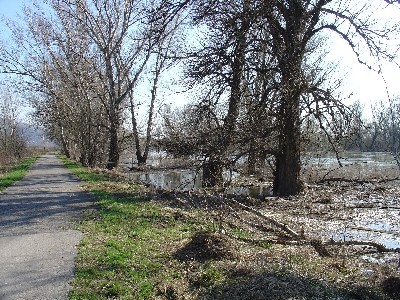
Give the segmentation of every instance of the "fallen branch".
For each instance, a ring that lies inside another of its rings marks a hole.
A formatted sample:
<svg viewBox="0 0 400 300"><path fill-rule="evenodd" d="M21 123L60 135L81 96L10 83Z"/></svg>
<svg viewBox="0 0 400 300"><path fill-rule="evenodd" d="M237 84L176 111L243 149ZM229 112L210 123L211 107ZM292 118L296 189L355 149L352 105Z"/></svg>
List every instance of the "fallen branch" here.
<svg viewBox="0 0 400 300"><path fill-rule="evenodd" d="M385 183L395 181L400 180L400 177L394 177L396 178L382 179L376 182L379 183Z"/></svg>
<svg viewBox="0 0 400 300"><path fill-rule="evenodd" d="M373 208L380 209L388 209L399 210L400 208L400 206L391 206L385 205L378 203L372 203L368 204L360 204L356 205L348 206L345 208L352 209L369 209ZM380 205L382 206L379 206Z"/></svg>
<svg viewBox="0 0 400 300"><path fill-rule="evenodd" d="M309 241L303 240L294 240L274 239L253 239L241 237L231 234L227 233L227 236L238 240L241 241L255 245L260 245L269 243L272 244L289 245L296 246L300 246L309 245L310 243Z"/></svg>
<svg viewBox="0 0 400 300"><path fill-rule="evenodd" d="M230 234L227 235L238 240L254 244L260 244L271 243L285 245L294 245L298 246L305 245L311 245L321 257L327 257L332 256L326 248L326 246L333 245L344 246L342 245L365 246L370 246L376 248L378 252L396 252L400 253L400 248L390 249L379 243L370 241L356 241L352 240L344 241L338 241L330 240L326 242L317 239L311 240L305 238L303 233L299 234L285 224L265 215L259 211L256 210L233 199L223 199L229 201L245 211L249 212L287 233L292 239L251 239L240 237ZM265 226L246 221L237 215L240 220L246 224L265 232L268 231ZM227 207L234 212L235 211L231 206L226 204Z"/></svg>
<svg viewBox="0 0 400 300"><path fill-rule="evenodd" d="M248 212L252 213L262 219L265 220L280 229L284 231L294 238L299 240L304 238L303 237L285 224L282 223L272 218L267 216L256 210L237 201L233 199L228 200L234 203L244 210Z"/></svg>
<svg viewBox="0 0 400 300"><path fill-rule="evenodd" d="M367 231L380 233L396 235L400 235L400 232L393 231L380 229L376 229L364 227L356 226L352 226L349 228L362 231Z"/></svg>
<svg viewBox="0 0 400 300"><path fill-rule="evenodd" d="M340 166L336 168L330 170L325 174L324 175L322 179L320 180L323 181L324 181L329 174L343 167L342 166L340 163Z"/></svg>
<svg viewBox="0 0 400 300"><path fill-rule="evenodd" d="M372 182L367 180L351 179L338 177L334 177L332 178L328 178L322 179L318 181L317 180L317 184L321 184L329 182L343 182L355 184L367 184Z"/></svg>
<svg viewBox="0 0 400 300"><path fill-rule="evenodd" d="M382 206L377 208L382 209L392 209L399 210L400 208L400 206Z"/></svg>
<svg viewBox="0 0 400 300"><path fill-rule="evenodd" d="M232 216L238 220L242 223L247 225L251 227L251 228L255 228L260 231L265 233L270 232L274 232L274 233L278 231L278 229L272 227L268 227L262 224L259 224L254 222L248 221L241 217L231 206L226 204L227 206L231 211ZM232 227L236 227L237 226L230 222L227 222L228 225Z"/></svg>
<svg viewBox="0 0 400 300"><path fill-rule="evenodd" d="M378 252L391 252L400 253L400 248L390 249L381 244L375 242L367 241L333 241L323 242L319 240L296 240L274 239L251 239L237 236L230 234L226 234L230 237L244 242L249 243L256 245L260 245L268 243L275 244L297 246L304 246L309 245L313 247L318 254L322 257L331 257L331 255L325 247L328 246L370 246L376 248Z"/></svg>
<svg viewBox="0 0 400 300"><path fill-rule="evenodd" d="M380 252L399 252L400 254L400 248L396 248L392 249L386 247L382 244L370 241L357 241L353 240L343 241L335 241L331 240L326 243L323 244L326 245L341 245L339 246L345 245L364 246L369 246L374 247Z"/></svg>

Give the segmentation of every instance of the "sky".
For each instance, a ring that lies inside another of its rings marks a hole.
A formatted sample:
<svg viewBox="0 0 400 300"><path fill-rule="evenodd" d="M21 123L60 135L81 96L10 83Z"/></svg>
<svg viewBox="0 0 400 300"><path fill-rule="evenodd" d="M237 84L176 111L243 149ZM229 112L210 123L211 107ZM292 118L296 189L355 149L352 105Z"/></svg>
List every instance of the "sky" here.
<svg viewBox="0 0 400 300"><path fill-rule="evenodd" d="M345 95L353 94L346 102L349 104L358 100L364 105L364 115L368 118L372 115L370 107L381 101L388 102L388 96L392 98L400 95L400 67L392 64L382 62L382 74L378 74L364 66L359 64L354 54L344 42L339 39L332 39L329 46L331 50L329 54L329 59L338 62L338 72L340 76L344 76L343 89L342 94ZM0 16L4 16L10 18L18 20L17 15L18 13L22 14L22 7L24 2L28 3L31 1L25 0L0 0ZM394 11L390 10L381 16L384 18L399 18L400 23L400 10ZM182 105L185 101L183 95L174 97ZM6 31L0 23L0 37L4 36Z"/></svg>
<svg viewBox="0 0 400 300"><path fill-rule="evenodd" d="M14 17L17 13L21 11L23 3L27 0L0 0L0 15L4 15L7 17Z"/></svg>

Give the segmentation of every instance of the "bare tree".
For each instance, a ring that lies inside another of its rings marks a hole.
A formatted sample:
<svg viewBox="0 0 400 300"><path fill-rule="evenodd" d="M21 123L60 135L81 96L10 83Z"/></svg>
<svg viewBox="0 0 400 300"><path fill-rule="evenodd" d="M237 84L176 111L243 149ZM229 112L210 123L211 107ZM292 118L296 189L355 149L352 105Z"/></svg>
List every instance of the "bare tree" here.
<svg viewBox="0 0 400 300"><path fill-rule="evenodd" d="M118 165L120 150L119 140L118 136L121 124L123 105L134 88L151 54L152 47L155 42L154 29L143 22L145 11L144 3L140 1L94 1L66 1L65 11L80 24L82 28L96 46L104 69L101 69L97 76L102 79L106 93L105 105L108 119L108 127L110 139L109 146L108 162L107 167L111 169Z"/></svg>
<svg viewBox="0 0 400 300"><path fill-rule="evenodd" d="M267 20L270 30L271 46L270 51L276 62L276 67L280 77L279 86L278 123L279 131L278 150L276 154L276 165L274 187L274 193L280 195L291 195L299 193L302 189L300 177L301 155L301 124L302 108L305 101L314 105L312 112L317 117L333 115L337 113L345 113L343 105L333 97L329 89L324 90L312 84L303 69L306 56L312 43L325 31L329 31L340 36L354 52L359 62L371 67L364 55L392 60L395 56L382 45L382 41L388 38L396 28L374 28L375 22L371 20L368 11L368 4L358 7L353 4L335 3L329 0L301 1L296 0L284 1L277 0L265 3L262 15ZM367 50L361 53L361 48ZM335 111L330 111L332 107Z"/></svg>
<svg viewBox="0 0 400 300"><path fill-rule="evenodd" d="M131 99L131 109L134 109L134 89L159 40L164 36L168 26L159 19L154 22L152 14L158 3L139 1L79 1L65 1L47 0L48 9L43 13L39 6L32 10L26 9L26 32L20 26L12 26L14 36L17 42L16 47L10 50L3 46L1 60L3 72L20 74L28 79L24 82L33 90L42 92L44 96L41 101L35 101L38 112L37 116L43 116L43 124L55 126L51 131L58 136L67 154L73 154L84 164L93 165L102 160L104 147L99 145L108 145L108 167L112 168L118 165L120 150L120 135L123 130L123 111L128 100ZM148 131L150 132L153 119L153 107L149 116ZM158 61L160 70L166 65L160 58ZM159 79L159 73L155 80L155 88ZM156 95L156 87L152 97L154 102ZM26 50L19 53L17 47ZM26 56L26 60L22 59L21 55ZM107 128L107 136L103 133Z"/></svg>
<svg viewBox="0 0 400 300"><path fill-rule="evenodd" d="M211 43L206 44L202 52L197 53L195 59L199 62L193 66L195 80L207 79L207 83L215 87L228 86L229 94L227 113L222 126L220 143L215 147L220 150L210 155L210 162L218 161L231 142L238 118L239 104L244 96L243 84L244 80L243 73L248 67L254 72L268 75L272 80L264 81L268 86L263 93L263 98L273 114L268 116L274 119L276 139L276 149L270 149L275 158L274 194L285 196L299 193L303 189L300 177L302 141L302 123L305 118L312 115L328 138L330 144L335 145L335 140L331 136L348 127L351 119L351 112L334 92L336 85L328 87L323 79L314 76L316 68L312 69L307 62L308 57L320 49L322 38L328 38L324 42L329 41L329 34L336 34L345 41L353 52L357 60L368 67L379 70L379 64L374 64L378 59L394 60L394 53L383 43L398 32L398 25L386 27L380 26L373 18L371 8L382 9L374 4L361 4L354 2L335 2L331 0L300 1L296 0L285 1L275 0L249 3L238 1L228 3L193 1L191 6L195 8L194 19L208 28L208 36L217 36L220 40L216 42L209 38ZM260 53L262 48L269 63L253 68L251 66L251 53ZM227 88L219 88L214 95L214 102L226 92ZM263 32L255 40L249 32ZM394 5L393 1L381 1L384 3ZM186 3L177 1L177 5Z"/></svg>
<svg viewBox="0 0 400 300"><path fill-rule="evenodd" d="M20 117L18 111L18 104L13 97L9 89L2 89L0 93L0 150L2 162L11 158L21 158L23 150L26 148L26 142L21 129L20 122Z"/></svg>
<svg viewBox="0 0 400 300"><path fill-rule="evenodd" d="M31 92L37 94L32 103L36 110L36 118L41 125L45 125L50 136L61 144L65 154L79 160L86 166L94 166L104 162L101 144L105 144L107 139L101 122L106 114L100 100L102 94L100 91L101 81L93 79L92 72L100 67L90 50L92 46L87 35L84 35L77 23L68 18L58 6L50 15L44 15L40 11L25 9L26 25L26 31L19 27L14 27L14 32L19 44L28 49L33 46L30 52L22 52L32 61L36 61L33 68L28 61L24 63L19 56L13 50L5 52L5 71L25 76L25 82Z"/></svg>
<svg viewBox="0 0 400 300"><path fill-rule="evenodd" d="M246 0L229 2L229 4L216 1L198 1L194 3L194 11L193 20L197 26L208 25L208 43L192 56L190 74L194 80L206 82L210 89L210 91L202 103L223 101L226 95L226 114L220 122L215 143L209 150L206 161L203 166L203 186L210 186L221 185L223 168L227 166L227 151L233 142L234 134L239 114L242 97L242 82L245 64L245 52L247 44L247 34L249 30L251 21L250 14L251 2Z"/></svg>
<svg viewBox="0 0 400 300"><path fill-rule="evenodd" d="M136 114L135 96L133 92L129 94L131 119L132 124L134 144L136 151L136 156L139 166L145 165L149 154L151 144L155 110L156 106L159 81L164 72L176 64L176 60L173 57L173 52L176 51L176 46L178 35L182 21L178 13L170 23L166 24L158 39L158 43L154 46L152 58L149 60L153 63L148 65L151 70L150 99L149 108L147 112L147 118L144 139L144 145L141 144L141 137L138 125Z"/></svg>

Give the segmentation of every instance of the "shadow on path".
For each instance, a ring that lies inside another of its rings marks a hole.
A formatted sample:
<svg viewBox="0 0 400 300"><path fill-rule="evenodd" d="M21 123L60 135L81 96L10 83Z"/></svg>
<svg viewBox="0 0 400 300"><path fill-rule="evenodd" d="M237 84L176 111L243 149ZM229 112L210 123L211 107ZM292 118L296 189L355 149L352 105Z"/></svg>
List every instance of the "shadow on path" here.
<svg viewBox="0 0 400 300"><path fill-rule="evenodd" d="M79 231L73 230L75 221L82 215L82 211L93 208L93 200L90 195L81 189L79 180L68 170L56 156L49 154L43 156L33 165L25 178L7 189L0 194L0 299L66 299L69 288L68 282L72 278L75 254L75 248L83 235Z"/></svg>

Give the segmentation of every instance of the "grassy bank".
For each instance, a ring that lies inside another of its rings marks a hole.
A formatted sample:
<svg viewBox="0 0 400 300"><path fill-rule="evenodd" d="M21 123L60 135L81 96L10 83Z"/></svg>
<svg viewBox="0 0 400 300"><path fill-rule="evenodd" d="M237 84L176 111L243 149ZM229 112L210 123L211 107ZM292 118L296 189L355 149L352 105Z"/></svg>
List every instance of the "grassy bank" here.
<svg viewBox="0 0 400 300"><path fill-rule="evenodd" d="M182 276L182 271L177 266L171 267L171 249L194 232L207 226L196 219L181 221L174 218L171 213L166 213L160 204L150 200L138 186L133 186L107 178L103 175L93 173L70 162L66 161L67 166L87 183L86 188L94 194L98 202L99 210L95 215L89 216L81 223L80 228L86 235L80 246L76 274L73 284L74 288L70 294L70 299L106 299L110 298L127 299L147 299L155 297L157 293L156 286L161 283L174 282Z"/></svg>
<svg viewBox="0 0 400 300"><path fill-rule="evenodd" d="M16 164L16 165L10 168L1 175L0 176L0 191L10 186L15 182L20 180L25 176L28 171L30 166L37 160L38 156L33 156L24 159Z"/></svg>
<svg viewBox="0 0 400 300"><path fill-rule="evenodd" d="M98 210L85 216L78 228L86 234L79 247L73 288L69 294L70 299L267 299L373 299L396 299L396 279L388 268L380 271L359 260L360 255L348 248L336 246L329 250L330 255L320 256L311 245L295 245L274 243L264 238L276 232L268 233L265 226L257 233L235 223L228 216L229 209L203 197L152 191L136 185L126 183L112 174L96 173L64 160L68 167L86 182L86 189L94 194L98 203ZM382 291L382 280L389 277L387 283L387 294ZM283 242L285 236L278 236ZM365 264L360 272L361 263ZM374 269L374 276L369 272Z"/></svg>

